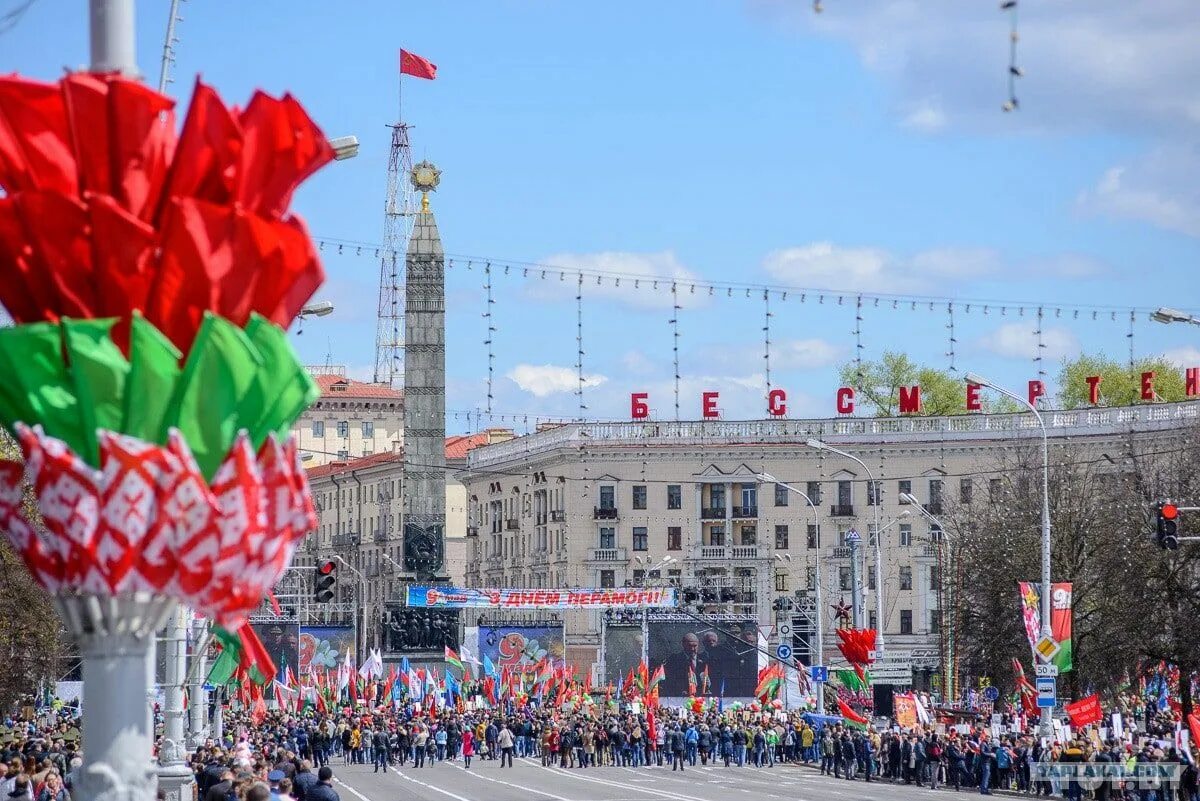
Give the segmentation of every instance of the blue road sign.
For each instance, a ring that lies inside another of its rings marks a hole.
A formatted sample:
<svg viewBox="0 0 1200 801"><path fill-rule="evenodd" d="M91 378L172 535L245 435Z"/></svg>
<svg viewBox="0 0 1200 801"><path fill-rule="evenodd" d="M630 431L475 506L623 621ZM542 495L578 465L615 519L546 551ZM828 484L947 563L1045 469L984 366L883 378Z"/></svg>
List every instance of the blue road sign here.
<svg viewBox="0 0 1200 801"><path fill-rule="evenodd" d="M1047 678L1040 677L1036 679L1037 696L1037 706L1040 708L1054 708L1057 702L1056 679L1051 677Z"/></svg>
<svg viewBox="0 0 1200 801"><path fill-rule="evenodd" d="M818 665L810 666L810 679L815 682L828 682L829 676L829 671L827 666Z"/></svg>
<svg viewBox="0 0 1200 801"><path fill-rule="evenodd" d="M858 530L852 528L846 533L845 538L845 543L859 542L861 539L861 535L856 531Z"/></svg>
<svg viewBox="0 0 1200 801"><path fill-rule="evenodd" d="M990 702L995 702L999 697L999 690L994 686L989 686L983 689L983 695L984 699Z"/></svg>
<svg viewBox="0 0 1200 801"><path fill-rule="evenodd" d="M791 646L785 643L780 643L776 649L776 655L779 660L787 662L791 660L793 652L793 650Z"/></svg>

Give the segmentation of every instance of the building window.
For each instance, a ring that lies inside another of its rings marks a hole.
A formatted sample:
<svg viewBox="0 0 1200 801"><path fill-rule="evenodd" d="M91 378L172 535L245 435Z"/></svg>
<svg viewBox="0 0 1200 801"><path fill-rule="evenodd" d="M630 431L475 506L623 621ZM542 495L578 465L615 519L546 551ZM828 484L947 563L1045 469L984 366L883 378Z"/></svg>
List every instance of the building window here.
<svg viewBox="0 0 1200 801"><path fill-rule="evenodd" d="M725 532L723 526L713 526L710 532L709 544L713 546L725 546Z"/></svg>
<svg viewBox="0 0 1200 801"><path fill-rule="evenodd" d="M775 575L775 591L781 593L785 593L788 591L787 572L777 572Z"/></svg>
<svg viewBox="0 0 1200 801"><path fill-rule="evenodd" d="M879 505L882 492L881 480L869 480L867 483L867 502L869 506Z"/></svg>
<svg viewBox="0 0 1200 801"><path fill-rule="evenodd" d="M325 421L315 420L312 423L312 435L315 437L324 437L325 433Z"/></svg>
<svg viewBox="0 0 1200 801"><path fill-rule="evenodd" d="M899 571L899 586L900 590L912 590L912 566L900 566Z"/></svg>
<svg viewBox="0 0 1200 801"><path fill-rule="evenodd" d="M363 437L374 437L374 425L373 421L362 421L361 426Z"/></svg>
<svg viewBox="0 0 1200 801"><path fill-rule="evenodd" d="M934 509L938 509L941 505L942 501L943 481L940 479L929 479L929 505Z"/></svg>
<svg viewBox="0 0 1200 801"><path fill-rule="evenodd" d="M899 545L902 547L911 547L912 543L912 525L908 523L903 523L899 525Z"/></svg>
<svg viewBox="0 0 1200 801"><path fill-rule="evenodd" d="M929 576L929 587L932 592L940 591L941 587L940 569L935 565L930 567Z"/></svg>
<svg viewBox="0 0 1200 801"><path fill-rule="evenodd" d="M941 610L930 610L929 631L932 634L937 634L941 632L942 616Z"/></svg>
<svg viewBox="0 0 1200 801"><path fill-rule="evenodd" d="M349 421L339 421L337 424L337 436L345 438L349 436Z"/></svg>
<svg viewBox="0 0 1200 801"><path fill-rule="evenodd" d="M818 505L822 502L821 495L821 486L820 482L814 481L808 481L806 484L806 494L814 505Z"/></svg>
<svg viewBox="0 0 1200 801"><path fill-rule="evenodd" d="M844 591L848 591L852 589L851 582L851 569L847 566L840 566L838 569L838 585L840 590Z"/></svg>
<svg viewBox="0 0 1200 801"><path fill-rule="evenodd" d="M682 507L682 500L681 485L667 485L667 508L670 510L680 510Z"/></svg>
<svg viewBox="0 0 1200 801"><path fill-rule="evenodd" d="M786 549L789 547L788 536L788 525L775 525L775 549Z"/></svg>
<svg viewBox="0 0 1200 801"><path fill-rule="evenodd" d="M757 489L756 485L747 485L743 484L741 487L741 505L748 515L748 510L754 510L757 506Z"/></svg>
<svg viewBox="0 0 1200 801"><path fill-rule="evenodd" d="M615 579L615 571L611 570L602 570L600 573L600 587L605 589L610 588L615 588L616 584Z"/></svg>
<svg viewBox="0 0 1200 801"><path fill-rule="evenodd" d="M709 491L710 503L711 508L723 511L725 507L725 490L724 485L718 484L710 485Z"/></svg>
<svg viewBox="0 0 1200 801"><path fill-rule="evenodd" d="M819 538L819 531L817 525L813 524L807 524L807 543L806 547L809 549L815 549L820 547Z"/></svg>
<svg viewBox="0 0 1200 801"><path fill-rule="evenodd" d="M349 457L349 450L339 450L336 457L338 461L347 461Z"/></svg>
<svg viewBox="0 0 1200 801"><path fill-rule="evenodd" d="M989 481L989 500L994 502L1000 498L1002 493L1002 480L999 478L991 478Z"/></svg>
<svg viewBox="0 0 1200 801"><path fill-rule="evenodd" d="M876 571L874 566L870 566L868 569L868 588L873 591L876 589Z"/></svg>
<svg viewBox="0 0 1200 801"><path fill-rule="evenodd" d="M907 495L911 495L912 489L912 484L911 480L900 480L898 483L898 492L900 496L900 504L905 504L910 503L902 496Z"/></svg>
<svg viewBox="0 0 1200 801"><path fill-rule="evenodd" d="M634 551L648 551L648 529L645 527L633 527L632 534L632 546Z"/></svg>
<svg viewBox="0 0 1200 801"><path fill-rule="evenodd" d="M806 568L806 588L813 591L816 587L816 578L817 572L816 568L811 566Z"/></svg>
<svg viewBox="0 0 1200 801"><path fill-rule="evenodd" d="M900 634L913 634L912 623L912 610L900 610Z"/></svg>
<svg viewBox="0 0 1200 801"><path fill-rule="evenodd" d="M789 505L789 490L781 484L777 483L774 486L774 505L777 507L785 507Z"/></svg>
<svg viewBox="0 0 1200 801"><path fill-rule="evenodd" d="M615 489L612 485L600 486L599 504L599 508L608 510L615 509Z"/></svg>
<svg viewBox="0 0 1200 801"><path fill-rule="evenodd" d="M846 508L852 507L852 485L850 481L837 481L837 500L838 506Z"/></svg>
<svg viewBox="0 0 1200 801"><path fill-rule="evenodd" d="M634 569L632 576L632 583L636 586L640 586L644 585L646 577L646 571L643 569Z"/></svg>
<svg viewBox="0 0 1200 801"><path fill-rule="evenodd" d="M634 485L632 488L632 508L636 510L645 510L647 507L647 487L644 485Z"/></svg>
<svg viewBox="0 0 1200 801"><path fill-rule="evenodd" d="M672 551L677 551L682 550L681 539L681 527L676 526L672 526L667 528L667 550Z"/></svg>
<svg viewBox="0 0 1200 801"><path fill-rule="evenodd" d="M757 527L752 525L745 525L740 527L740 536L738 544L747 546L757 544Z"/></svg>
<svg viewBox="0 0 1200 801"><path fill-rule="evenodd" d="M868 628L874 629L878 630L877 621L877 615L876 611L870 611L868 618Z"/></svg>
<svg viewBox="0 0 1200 801"><path fill-rule="evenodd" d="M605 549L611 549L616 548L616 532L615 528L609 527L601 527L599 534L599 547Z"/></svg>
<svg viewBox="0 0 1200 801"><path fill-rule="evenodd" d="M960 495L959 499L962 504L968 505L972 503L972 497L973 483L971 478L962 478L960 481Z"/></svg>

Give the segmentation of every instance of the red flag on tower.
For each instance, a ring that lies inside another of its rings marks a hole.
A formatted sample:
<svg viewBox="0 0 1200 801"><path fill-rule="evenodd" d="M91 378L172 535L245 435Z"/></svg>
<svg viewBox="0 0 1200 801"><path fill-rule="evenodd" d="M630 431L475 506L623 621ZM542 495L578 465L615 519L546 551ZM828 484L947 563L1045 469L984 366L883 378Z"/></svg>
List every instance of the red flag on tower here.
<svg viewBox="0 0 1200 801"><path fill-rule="evenodd" d="M436 78L437 66L428 60L420 56L401 49L400 54L400 70L402 74L408 74L420 78L432 80Z"/></svg>

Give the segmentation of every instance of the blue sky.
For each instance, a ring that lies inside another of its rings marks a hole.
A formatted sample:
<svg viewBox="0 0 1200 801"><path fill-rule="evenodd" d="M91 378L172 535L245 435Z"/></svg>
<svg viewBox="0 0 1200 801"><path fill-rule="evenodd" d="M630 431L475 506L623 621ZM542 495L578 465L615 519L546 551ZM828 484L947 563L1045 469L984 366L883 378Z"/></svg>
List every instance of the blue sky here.
<svg viewBox="0 0 1200 801"><path fill-rule="evenodd" d="M404 118L414 126L414 155L433 159L445 172L434 203L447 252L494 260L495 412L574 416L575 292L563 282L528 280L501 262L533 262L689 281L827 288L826 302L772 299L772 384L789 389L793 415L832 415L837 365L854 354L854 297L858 292L1029 301L1024 315L956 303L955 363L1015 386L1035 376L1032 315L1036 304L1200 308L1195 276L1200 246L1200 157L1194 144L1200 119L1200 18L1189 0L1158 0L1150 7L1109 0L1071 0L1022 11L1020 112L1003 114L1009 21L990 3L949 0L826 1L823 15L801 0L671 0L597 3L542 0L338 4L195 1L184 3L173 92L184 104L197 73L235 104L256 88L296 94L331 137L352 132L363 142L358 159L329 166L302 189L294 205L318 238L380 242L389 124L397 115L397 51L401 45L439 64L438 81L404 80ZM600 417L627 417L629 391L649 391L656 414L673 415L670 293L588 281L583 295L587 413ZM762 294L709 297L684 291L679 327L684 417L697 416L701 389L720 390L726 417L761 416L764 387ZM306 361L346 364L357 377L371 377L378 264L371 256L326 247L326 297L338 305L335 315L308 324L295 342ZM456 256L447 277L449 406L458 411L484 407L487 362L482 273ZM0 40L0 69L48 79L88 60L83 5L40 0ZM867 300L861 325L864 358L900 348L922 363L948 366L947 301L897 308ZM1058 360L1083 350L1128 354L1128 315L1075 315L1048 313L1043 332L1049 374ZM1143 315L1135 324L1134 349L1200 365L1198 329L1149 323ZM143 2L139 10L139 61L149 80L156 82L168 2ZM450 416L451 431L474 427L461 416Z"/></svg>

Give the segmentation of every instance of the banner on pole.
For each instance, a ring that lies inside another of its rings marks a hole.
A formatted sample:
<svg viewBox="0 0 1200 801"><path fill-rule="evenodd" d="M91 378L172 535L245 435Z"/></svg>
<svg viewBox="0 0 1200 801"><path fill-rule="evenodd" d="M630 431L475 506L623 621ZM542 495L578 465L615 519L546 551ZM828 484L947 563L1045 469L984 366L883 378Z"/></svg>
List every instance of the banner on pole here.
<svg viewBox="0 0 1200 801"><path fill-rule="evenodd" d="M465 588L409 585L406 592L406 605L410 607L540 609L605 608L671 608L677 605L676 588L632 589L525 589Z"/></svg>
<svg viewBox="0 0 1200 801"><path fill-rule="evenodd" d="M1051 584L1051 614L1050 625L1052 637L1059 647L1050 660L1050 664L1056 665L1062 674L1072 669L1072 584L1068 582ZM1037 644L1041 637L1040 590L1040 583L1030 582L1019 582L1019 590L1021 599L1023 620L1027 637L1033 653L1035 663L1037 663Z"/></svg>

